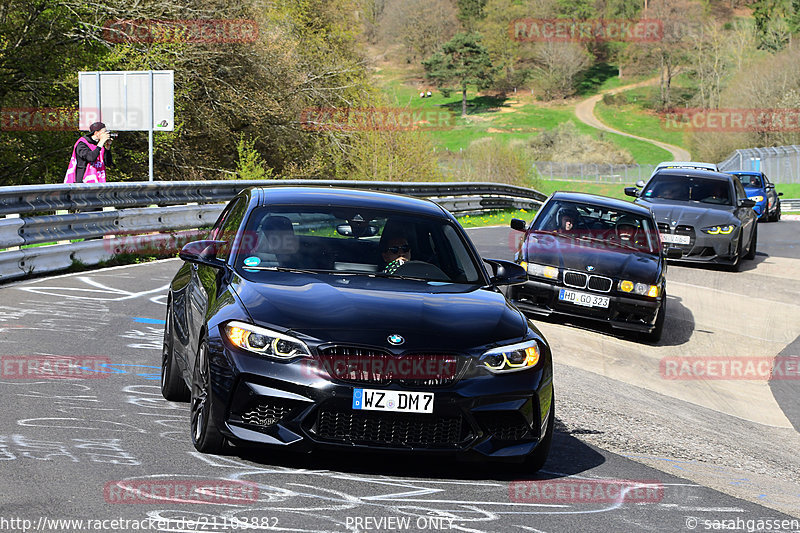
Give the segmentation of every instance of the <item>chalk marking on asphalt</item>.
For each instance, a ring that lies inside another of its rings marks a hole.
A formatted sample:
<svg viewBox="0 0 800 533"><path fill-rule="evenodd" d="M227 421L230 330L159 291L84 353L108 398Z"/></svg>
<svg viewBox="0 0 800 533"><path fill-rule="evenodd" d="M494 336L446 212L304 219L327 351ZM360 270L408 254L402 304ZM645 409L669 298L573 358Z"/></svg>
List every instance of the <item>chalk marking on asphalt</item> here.
<svg viewBox="0 0 800 533"><path fill-rule="evenodd" d="M158 292L164 292L169 288L169 284L157 288L139 292L132 292L107 286L87 276L78 276L78 280L94 288L90 289L77 287L61 287L51 286L19 287L19 290L41 295L47 295L56 297L80 299L94 301L113 301L115 302L132 299ZM93 297L70 294L65 291L80 292L89 292L113 295L117 297Z"/></svg>
<svg viewBox="0 0 800 533"><path fill-rule="evenodd" d="M29 285L58 279L83 275L87 274L87 271L81 272L71 273L45 277L33 280L26 280L12 281L0 285L0 288L13 287L18 287L20 285ZM110 271L135 267L139 267L171 261L175 261L180 260L177 258L171 258L167 259L157 260L144 263L138 263L127 265L120 265L112 267L108 267L91 271L92 274L98 274Z"/></svg>

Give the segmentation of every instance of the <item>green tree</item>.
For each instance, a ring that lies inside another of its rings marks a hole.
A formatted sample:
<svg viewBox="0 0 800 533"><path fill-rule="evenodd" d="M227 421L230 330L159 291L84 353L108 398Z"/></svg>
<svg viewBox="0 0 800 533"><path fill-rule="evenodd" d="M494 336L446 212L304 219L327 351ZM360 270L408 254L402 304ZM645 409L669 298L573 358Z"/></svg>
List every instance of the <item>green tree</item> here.
<svg viewBox="0 0 800 533"><path fill-rule="evenodd" d="M482 20L485 16L484 10L488 0L457 0L457 4L459 12L458 18L468 31L473 31L475 26L476 22Z"/></svg>
<svg viewBox="0 0 800 533"><path fill-rule="evenodd" d="M557 0L558 11L561 16L577 19L584 20L597 17L597 13L594 0Z"/></svg>
<svg viewBox="0 0 800 533"><path fill-rule="evenodd" d="M442 50L436 53L423 63L426 73L426 77L440 87L450 83L457 83L462 92L462 117L467 116L467 91L469 85L476 85L479 90L490 87L497 69L492 64L487 48L480 43L480 35L475 33L459 33L442 46Z"/></svg>
<svg viewBox="0 0 800 533"><path fill-rule="evenodd" d="M773 52L782 49L791 39L791 33L797 29L798 7L796 0L757 0L753 5L753 15L759 40L759 47Z"/></svg>

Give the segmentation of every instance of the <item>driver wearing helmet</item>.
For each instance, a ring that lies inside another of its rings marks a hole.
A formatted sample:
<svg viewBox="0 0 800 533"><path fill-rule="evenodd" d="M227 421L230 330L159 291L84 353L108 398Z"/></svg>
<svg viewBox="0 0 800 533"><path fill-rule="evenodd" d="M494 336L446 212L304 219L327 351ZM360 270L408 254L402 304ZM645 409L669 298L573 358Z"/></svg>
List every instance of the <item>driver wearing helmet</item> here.
<svg viewBox="0 0 800 533"><path fill-rule="evenodd" d="M622 215L617 220L615 224L615 237L618 242L631 246L637 246L639 243L639 223L635 218L629 215Z"/></svg>
<svg viewBox="0 0 800 533"><path fill-rule="evenodd" d="M576 232L579 219L580 216L576 209L572 207L562 207L557 214L557 219L558 231L561 233L572 233Z"/></svg>

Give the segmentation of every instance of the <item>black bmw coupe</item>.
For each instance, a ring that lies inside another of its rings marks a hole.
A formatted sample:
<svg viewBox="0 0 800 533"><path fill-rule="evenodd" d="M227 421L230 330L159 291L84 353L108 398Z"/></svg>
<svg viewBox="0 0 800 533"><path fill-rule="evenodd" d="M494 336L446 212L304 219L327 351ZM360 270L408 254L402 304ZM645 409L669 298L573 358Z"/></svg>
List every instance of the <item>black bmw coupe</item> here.
<svg viewBox="0 0 800 533"><path fill-rule="evenodd" d="M244 190L228 204L206 240L187 244L180 254L184 262L169 288L162 366L162 393L167 400L190 400L191 439L198 451L219 453L226 443L252 443L307 452L315 448L416 451L525 462L532 471L541 467L547 456L555 424L551 352L545 339L530 321L506 300L499 287L525 281L525 270L510 261L482 260L455 217L433 202L397 195L333 188L269 187Z"/></svg>
<svg viewBox="0 0 800 533"><path fill-rule="evenodd" d="M549 197L528 228L523 220L513 219L510 227L526 233L515 258L528 272L528 282L508 288L510 299L522 310L529 314L548 316L553 314L589 318L609 324L614 328L631 332L654 342L661 338L666 310L665 254L680 254L677 250L662 251L656 222L648 209L620 200L582 193L557 192Z"/></svg>

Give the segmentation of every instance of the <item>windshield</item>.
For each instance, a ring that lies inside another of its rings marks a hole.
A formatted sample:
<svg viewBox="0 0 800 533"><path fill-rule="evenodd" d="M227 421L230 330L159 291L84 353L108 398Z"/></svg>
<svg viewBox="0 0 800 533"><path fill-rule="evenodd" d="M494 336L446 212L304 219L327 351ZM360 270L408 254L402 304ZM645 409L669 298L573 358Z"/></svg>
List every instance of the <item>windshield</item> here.
<svg viewBox="0 0 800 533"><path fill-rule="evenodd" d="M560 201L550 201L536 218L532 227L533 231L551 233L583 241L620 248L626 248L641 252L653 254L659 253L659 243L656 229L651 219L628 211L588 204Z"/></svg>
<svg viewBox="0 0 800 533"><path fill-rule="evenodd" d="M722 205L732 205L732 196L730 184L726 181L718 179L713 179L691 176L656 175L648 183L642 196L647 199L656 198L681 201L694 201Z"/></svg>
<svg viewBox="0 0 800 533"><path fill-rule="evenodd" d="M458 283L481 283L482 279L477 261L470 252L459 230L446 220L398 212L322 206L259 207L251 213L237 250L234 267L240 272L253 273L275 270L320 273L331 273Z"/></svg>
<svg viewBox="0 0 800 533"><path fill-rule="evenodd" d="M761 177L757 175L745 174L736 174L741 183L744 187L757 188L762 188L762 182Z"/></svg>

